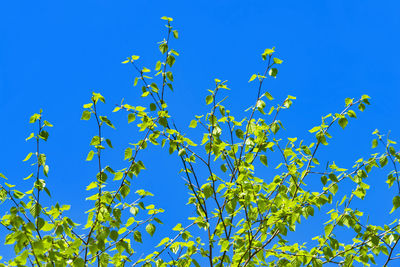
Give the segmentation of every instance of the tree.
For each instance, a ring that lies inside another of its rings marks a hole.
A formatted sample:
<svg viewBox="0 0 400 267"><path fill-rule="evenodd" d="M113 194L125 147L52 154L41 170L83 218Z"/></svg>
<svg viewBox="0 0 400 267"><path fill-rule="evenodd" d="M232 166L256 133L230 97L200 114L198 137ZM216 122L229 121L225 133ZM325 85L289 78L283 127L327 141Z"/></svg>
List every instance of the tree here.
<svg viewBox="0 0 400 267"><path fill-rule="evenodd" d="M49 204L54 200L44 199L44 193L51 197L45 182L49 172L45 154L40 149L41 142L47 141L52 124L45 119L41 111L29 119L38 129L26 139L35 141L36 151L27 155L24 161L34 159L34 172L24 179L33 181L32 189L26 192L19 191L17 186L2 182L0 194L3 208L9 209L0 220L7 232L5 244L14 246L16 257L1 265L20 266L30 265L45 266L127 265L148 266L319 266L330 263L347 266L375 264L375 258L385 259L385 265L397 258L395 250L400 238L398 221L380 226L369 224L364 213L352 207L352 202L356 197L363 200L370 186L364 182L375 168L390 167L386 181L390 187L394 185L400 189L397 167L400 155L392 145L396 143L375 130L371 148L379 147L383 151L374 153L367 159L360 159L350 168L338 167L331 158L328 165L322 166L317 158L317 152L328 143L330 130L338 125L344 129L351 118L357 118L355 107L362 112L369 103L369 96L364 95L357 99L346 98L343 110L324 116L320 125L313 127L309 132L316 135L314 141L308 144L295 138L279 139L284 124L279 120L279 114L290 107L296 98L290 95L280 103L272 105L274 99L264 88L264 81L278 77L278 66L284 62L275 56L275 48L266 49L261 57L267 64L263 72L250 76L250 86L256 86L256 102L248 109L249 117L238 119L223 104L226 98L220 95L229 89L226 81L215 79L215 85L205 100L210 109L208 113L191 121L189 126L203 133L203 140L198 145L178 129L168 111L167 91L173 88L174 75L170 70L180 53L171 48L171 37L178 38L178 32L171 26L172 18L163 17L167 27L167 36L159 45L163 60L156 63L154 76L147 67L139 67L139 56L131 56L121 63L133 65L138 75L134 82L134 86L141 86L142 97L148 99L149 109L124 103L115 106L113 112L127 114L128 123L136 123L143 138L125 149L124 156L128 163L123 170L115 170L105 163L102 156L113 144L103 133L104 127L115 128L110 119L100 113L98 107L107 101L100 93L92 93L91 102L83 106L82 120L95 120L98 132L89 143L92 147L85 159L99 166L96 178L85 188L94 194L87 199L93 201L93 208L89 210L86 222L74 222L68 216L69 205ZM152 237L161 221L158 216L165 211L152 204L144 204L152 194L142 189L138 190L131 185L132 178L139 175L145 167L139 156L149 145L159 146L181 161L180 173L184 174L189 195L189 202L197 215L173 227L175 235L161 239L154 251L134 251L133 247L139 247L145 231ZM327 212L329 218L324 224L324 232L318 233L310 244L298 244L286 236L312 216L318 216L326 206L333 208ZM351 181L353 189L339 198L339 184ZM270 168L269 159L280 160L272 175L263 176L263 170ZM393 197L392 214L400 205L400 193ZM347 238L341 238L340 229L347 229Z"/></svg>

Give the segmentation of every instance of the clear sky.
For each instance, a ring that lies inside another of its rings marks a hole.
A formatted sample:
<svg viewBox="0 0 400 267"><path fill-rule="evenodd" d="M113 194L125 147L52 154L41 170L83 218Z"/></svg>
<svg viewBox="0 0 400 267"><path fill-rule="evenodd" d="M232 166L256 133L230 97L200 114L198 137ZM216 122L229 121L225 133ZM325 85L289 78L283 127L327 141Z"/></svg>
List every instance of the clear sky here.
<svg viewBox="0 0 400 267"><path fill-rule="evenodd" d="M117 169L125 166L122 152L128 142L134 142L139 138L134 127L126 125L125 114L110 114L114 106L123 98L132 105L143 104L137 88L131 87L136 74L130 66L120 64L124 58L133 54L141 55L140 64L152 68L160 56L156 44L165 37L164 24L159 17L169 16L174 18L173 26L179 31L179 38L170 45L180 53L174 68L175 93L167 92L171 112L177 119L178 127L193 134L187 127L194 115L208 112L203 100L216 77L228 81L230 106L242 116L244 109L253 104L257 89L247 83L250 76L264 68L260 55L264 49L275 46L278 57L284 60L276 80L267 82L265 86L277 100L282 100L289 94L297 97L292 109L283 113L281 119L286 127L285 135L312 140L307 130L320 123L320 116L343 110L345 97L358 97L364 94L371 96L371 106L355 120L351 120L346 131L336 128L332 145L320 152L341 166L351 167L356 159L371 155L372 131L377 128L384 134L390 129L392 139L400 141L399 109L400 63L400 2L363 0L307 1L152 1L142 0L28 1L15 0L0 2L0 84L1 144L0 169L15 185L31 172L30 165L22 162L28 152L34 151L34 143L24 141L34 127L28 123L31 114L43 108L45 119L54 124L48 141L41 149L47 154L50 171L47 183L53 194L53 202L70 203L75 211L69 214L78 221L90 204L83 199L88 195L84 188L93 178L96 172L95 164L84 161L90 148L89 143L96 130L94 122L80 121L82 105L89 102L93 90L102 93L108 102L100 109L115 122L117 129L105 132L112 138L115 149L106 156L109 164ZM173 227L179 218L191 217L192 209L184 205L188 197L179 170L180 164L166 152L157 148L142 156L147 169L135 182L134 187L147 189L155 194L155 201L167 211L164 217L165 229ZM395 191L386 192L385 176L383 171L370 178L369 183L373 185L366 204L356 204L368 208L373 222L380 223L384 221L379 212L388 212ZM312 223L297 233L299 240L307 241Z"/></svg>

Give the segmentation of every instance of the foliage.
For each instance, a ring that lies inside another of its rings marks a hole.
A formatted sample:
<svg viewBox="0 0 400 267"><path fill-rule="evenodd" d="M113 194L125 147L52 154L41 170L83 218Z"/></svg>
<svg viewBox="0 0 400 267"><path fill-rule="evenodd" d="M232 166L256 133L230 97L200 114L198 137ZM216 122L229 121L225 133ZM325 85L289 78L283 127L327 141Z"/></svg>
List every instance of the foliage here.
<svg viewBox="0 0 400 267"><path fill-rule="evenodd" d="M374 264L379 254L387 258L385 265L395 258L394 250L399 241L399 220L383 226L367 224L365 214L351 205L355 198L363 199L370 187L365 181L374 168L392 167L386 179L390 188L394 183L400 190L397 166L400 156L393 146L396 143L375 130L372 148L380 147L384 151L374 153L366 159L358 159L351 168L338 167L332 159L325 169L317 159L317 151L328 144L331 129L337 125L344 129L351 118L356 118L356 108L362 112L369 103L369 97L365 95L358 99L347 98L342 112L322 116L321 124L310 129L310 133L315 134L315 140L309 144L296 138L278 138L284 126L279 119L280 112L290 108L296 98L290 95L279 104L271 105L273 97L263 89L264 81L278 76L278 66L284 62L275 56L275 49L266 49L261 57L266 63L264 72L252 75L249 81L257 89L256 101L248 110L249 117L237 119L223 104L225 99L220 95L228 89L227 82L215 78L215 85L204 101L210 108L207 114L195 117L188 126L204 134L202 141L198 145L177 128L169 112L166 97L168 89L173 89L174 76L171 70L179 53L170 47L171 37L178 38L178 32L171 27L172 18L162 17L167 24L167 38L158 44L163 60L156 63L154 76L149 68L138 66L139 56L131 56L121 63L133 65L139 75L134 82L135 87L141 85L142 97L149 99L149 108L122 103L112 111L127 114L128 123L136 124L143 138L125 148L124 157L128 164L124 169L116 170L104 163L102 155L112 148L112 142L103 135L104 127L115 128L110 119L99 113L98 108L106 100L100 93L93 93L90 103L84 105L81 120L95 120L98 133L89 141L92 148L85 159L99 166L96 178L85 188L94 194L86 199L93 201L93 207L87 212L87 222L74 222L68 216L69 205L46 205L43 192L52 197L45 183L49 172L45 153L39 150L41 142L47 141L52 124L45 120L41 111L30 118L30 123L37 125L37 133L31 133L27 139L35 141L36 151L28 154L23 161L34 161L34 172L24 180L33 180L32 189L26 192L17 191L17 186L2 182L0 194L3 206L8 209L0 221L7 232L5 244L14 246L15 257L1 265L20 266L30 265L45 266L127 265L152 266L319 266L329 263L345 266ZM177 234L161 239L153 252L140 252L140 244L146 231L152 237L161 221L158 216L165 211L153 204L145 205L143 200L153 196L150 192L130 186L132 178L139 175L145 167L139 157L149 145L160 146L179 159L190 197L188 201L197 214L178 224L172 230ZM324 225L324 232L314 237L312 245L295 243L286 236L300 224L323 210L323 206L334 207L326 213L329 218ZM338 198L339 186L342 181L352 181L354 189ZM267 176L261 171L271 167L269 161L275 154L282 160ZM400 205L400 195L393 197L393 213ZM350 237L342 240L336 234L342 227Z"/></svg>

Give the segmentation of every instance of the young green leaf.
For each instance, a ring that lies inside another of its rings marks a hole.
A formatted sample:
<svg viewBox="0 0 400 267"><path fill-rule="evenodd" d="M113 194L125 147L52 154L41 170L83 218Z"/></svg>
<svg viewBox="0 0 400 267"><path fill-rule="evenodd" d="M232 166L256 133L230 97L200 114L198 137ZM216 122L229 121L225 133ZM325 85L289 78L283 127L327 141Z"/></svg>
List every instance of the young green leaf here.
<svg viewBox="0 0 400 267"><path fill-rule="evenodd" d="M271 68L269 72L269 75L272 77L276 78L278 71L276 68Z"/></svg>
<svg viewBox="0 0 400 267"><path fill-rule="evenodd" d="M260 160L263 165L268 166L268 161L266 156L264 155L260 155Z"/></svg>
<svg viewBox="0 0 400 267"><path fill-rule="evenodd" d="M173 18L165 16L161 17L162 20L167 20L165 21L172 22L173 20Z"/></svg>
<svg viewBox="0 0 400 267"><path fill-rule="evenodd" d="M153 225L155 224L148 223L150 224L147 224L146 228L145 228L147 232L148 233L152 236L153 236L156 229L157 228Z"/></svg>
<svg viewBox="0 0 400 267"><path fill-rule="evenodd" d="M84 110L81 117L81 120L89 120L91 116L91 112L87 110Z"/></svg>
<svg viewBox="0 0 400 267"><path fill-rule="evenodd" d="M190 123L189 127L192 128L196 128L197 126L197 121L196 120L192 120Z"/></svg>
<svg viewBox="0 0 400 267"><path fill-rule="evenodd" d="M345 129L346 125L347 127L348 121L346 118L340 118L338 122L340 126L344 129Z"/></svg>
<svg viewBox="0 0 400 267"><path fill-rule="evenodd" d="M392 213L397 209L400 207L400 196L395 196L392 201L393 205L393 207L391 211L389 212Z"/></svg>
<svg viewBox="0 0 400 267"><path fill-rule="evenodd" d="M273 59L275 64L282 64L283 62L283 60L276 58Z"/></svg>
<svg viewBox="0 0 400 267"><path fill-rule="evenodd" d="M257 78L257 75L255 74L253 74L250 78L248 82L250 82Z"/></svg>
<svg viewBox="0 0 400 267"><path fill-rule="evenodd" d="M24 162L29 160L30 158L33 154L34 153L28 153L24 160L23 159Z"/></svg>
<svg viewBox="0 0 400 267"><path fill-rule="evenodd" d="M142 237L140 232L139 231L135 231L134 234L134 240L137 242L142 243Z"/></svg>
<svg viewBox="0 0 400 267"><path fill-rule="evenodd" d="M212 103L213 101L213 96L212 95L208 95L206 98L206 104L208 105Z"/></svg>
<svg viewBox="0 0 400 267"><path fill-rule="evenodd" d="M376 148L378 145L378 140L377 139L373 139L372 142L372 148Z"/></svg>
<svg viewBox="0 0 400 267"><path fill-rule="evenodd" d="M91 152L90 150L87 156L86 161L91 161L92 160L95 153L93 153L95 152L91 150Z"/></svg>

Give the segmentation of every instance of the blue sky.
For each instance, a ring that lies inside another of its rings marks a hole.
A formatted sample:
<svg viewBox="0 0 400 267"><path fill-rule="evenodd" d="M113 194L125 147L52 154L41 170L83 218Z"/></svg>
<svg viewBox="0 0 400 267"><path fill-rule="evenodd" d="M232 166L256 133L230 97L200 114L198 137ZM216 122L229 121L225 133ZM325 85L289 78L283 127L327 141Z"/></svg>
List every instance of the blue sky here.
<svg viewBox="0 0 400 267"><path fill-rule="evenodd" d="M9 177L11 183L17 183L31 172L28 164L22 162L26 154L34 150L34 144L24 140L34 128L28 122L30 115L42 108L46 119L54 124L48 142L41 148L48 156L50 175L46 182L53 193L53 201L72 204L71 217L78 220L90 204L81 202L88 195L84 188L92 180L96 170L95 164L85 162L91 137L97 133L94 123L81 121L82 104L89 102L92 91L102 92L108 103L100 109L116 123L117 131L107 131L116 149L106 156L108 163L118 169L124 166L122 151L128 143L139 139L134 127L128 127L122 114L111 114L113 107L123 99L132 105L143 104L137 88L132 87L135 71L120 62L127 56L134 54L141 56L140 63L151 68L160 57L156 43L164 38L165 31L160 16L174 17L173 24L181 37L171 44L180 54L174 67L175 93L168 93L169 106L180 128L186 128L194 115L208 112L203 101L215 78L228 80L230 108L242 117L244 109L253 104L257 89L247 83L250 76L264 68L260 55L266 48L275 46L278 57L284 60L277 79L266 82L265 87L279 101L289 94L298 97L292 108L282 114L281 119L286 127L285 135L312 140L307 130L319 124L321 115L341 111L346 97L358 97L364 94L371 96L372 105L343 131L336 127L332 144L321 153L341 165L350 167L355 160L370 155L371 132L377 128L384 134L390 129L392 139L400 141L400 131L398 105L400 82L400 38L398 32L400 25L400 4L396 1L234 1L103 1L16 1L0 2L0 113L2 117L0 172ZM183 204L188 200L183 181L178 173L180 166L168 153L157 148L142 156L148 169L135 181L137 188L146 188L156 195L155 200L167 211L165 228L176 225L175 217L186 217L192 210ZM382 198L386 191L384 171L369 180L374 189L367 198L373 221L382 222L377 207L390 208L391 198ZM300 231L297 237L306 239L307 235ZM193 130L184 129L188 134L196 134Z"/></svg>

